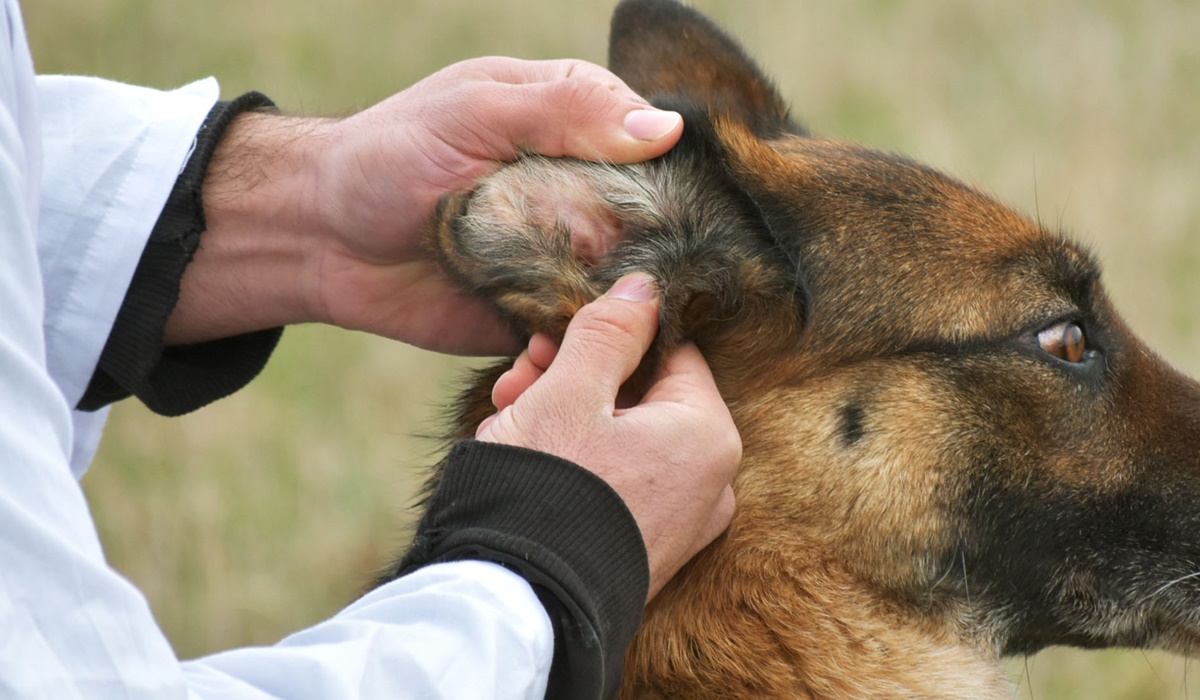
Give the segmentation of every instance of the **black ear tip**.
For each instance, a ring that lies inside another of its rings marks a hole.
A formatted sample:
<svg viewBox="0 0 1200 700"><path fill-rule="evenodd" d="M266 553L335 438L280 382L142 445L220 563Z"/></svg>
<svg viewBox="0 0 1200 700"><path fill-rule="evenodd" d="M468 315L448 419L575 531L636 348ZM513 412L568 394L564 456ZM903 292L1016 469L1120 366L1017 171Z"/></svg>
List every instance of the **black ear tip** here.
<svg viewBox="0 0 1200 700"><path fill-rule="evenodd" d="M609 68L634 90L651 100L668 95L686 96L712 113L721 113L747 126L755 135L772 139L782 133L807 133L789 120L787 107L770 81L738 41L697 10L673 0L623 0L614 10L608 57Z"/></svg>
<svg viewBox="0 0 1200 700"><path fill-rule="evenodd" d="M612 14L612 30L634 31L683 22L688 23L699 22L710 25L709 19L700 12L675 0L622 0Z"/></svg>
<svg viewBox="0 0 1200 700"><path fill-rule="evenodd" d="M622 0L615 8L612 21L613 28L640 29L664 23L685 19L689 21L704 20L703 15L698 11L675 0Z"/></svg>
<svg viewBox="0 0 1200 700"><path fill-rule="evenodd" d="M615 9L615 14L619 14L636 11L662 11L668 9L684 9L683 5L675 0L621 0Z"/></svg>

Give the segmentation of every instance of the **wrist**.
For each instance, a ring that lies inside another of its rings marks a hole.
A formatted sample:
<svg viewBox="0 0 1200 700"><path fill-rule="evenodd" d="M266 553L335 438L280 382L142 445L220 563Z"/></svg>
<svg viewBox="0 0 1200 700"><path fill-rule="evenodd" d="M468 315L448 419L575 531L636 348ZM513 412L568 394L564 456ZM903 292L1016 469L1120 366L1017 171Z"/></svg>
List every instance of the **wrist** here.
<svg viewBox="0 0 1200 700"><path fill-rule="evenodd" d="M204 178L201 194L206 227L196 254L183 275L179 301L167 324L164 340L166 345L191 344L296 323L321 320L316 307L313 269L322 237L317 194L318 163L324 142L324 120L285 117L277 114L251 111L237 115L219 140Z"/></svg>

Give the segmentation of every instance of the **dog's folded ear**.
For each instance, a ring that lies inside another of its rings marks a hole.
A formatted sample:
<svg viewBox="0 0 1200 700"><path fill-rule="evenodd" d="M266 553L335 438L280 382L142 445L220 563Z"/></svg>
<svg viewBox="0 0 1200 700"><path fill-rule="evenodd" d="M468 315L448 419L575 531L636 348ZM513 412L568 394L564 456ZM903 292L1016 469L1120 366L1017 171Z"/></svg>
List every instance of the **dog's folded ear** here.
<svg viewBox="0 0 1200 700"><path fill-rule="evenodd" d="M784 133L805 135L805 131L788 117L788 108L770 82L737 42L698 12L673 0L625 0L615 10L610 33L609 68L634 90L651 101L661 98L683 99L693 102L704 111L740 122L759 138L768 138Z"/></svg>

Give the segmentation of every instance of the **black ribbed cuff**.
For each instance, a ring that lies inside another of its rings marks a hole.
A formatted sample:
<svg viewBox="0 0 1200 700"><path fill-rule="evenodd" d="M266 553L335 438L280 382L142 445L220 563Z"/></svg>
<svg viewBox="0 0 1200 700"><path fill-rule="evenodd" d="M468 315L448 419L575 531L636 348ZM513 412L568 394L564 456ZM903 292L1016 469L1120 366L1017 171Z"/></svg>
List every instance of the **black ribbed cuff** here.
<svg viewBox="0 0 1200 700"><path fill-rule="evenodd" d="M163 347L166 322L178 301L182 276L195 253L206 226L201 189L211 158L224 132L236 116L247 111L273 109L273 101L261 94L252 91L230 102L219 102L210 112L197 135L193 151L180 174L147 243L92 378L77 408L90 412L134 394L155 413L180 416L239 390L261 372L279 339L282 329L276 328L194 345Z"/></svg>
<svg viewBox="0 0 1200 700"><path fill-rule="evenodd" d="M625 652L639 626L649 585L648 559L638 526L619 496L603 480L573 463L543 453L498 444L465 441L456 445L447 461L436 492L431 496L412 547L398 566L397 576L432 563L470 559L498 562L518 572L531 583L555 625L555 653L546 698L589 699L610 698L619 690Z"/></svg>

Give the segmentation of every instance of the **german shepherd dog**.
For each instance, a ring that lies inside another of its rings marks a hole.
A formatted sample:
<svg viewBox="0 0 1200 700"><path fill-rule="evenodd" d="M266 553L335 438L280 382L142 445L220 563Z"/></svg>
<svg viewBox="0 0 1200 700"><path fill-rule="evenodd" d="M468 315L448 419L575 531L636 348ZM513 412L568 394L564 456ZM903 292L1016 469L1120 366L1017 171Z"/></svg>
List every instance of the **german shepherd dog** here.
<svg viewBox="0 0 1200 700"><path fill-rule="evenodd" d="M735 484L738 508L729 531L695 558L651 603L628 656L622 698L1011 698L1012 689L997 660L1054 645L1156 647L1187 653L1200 647L1200 384L1174 371L1132 335L1106 298L1095 262L1076 245L969 186L903 157L814 137L790 119L788 109L743 49L703 16L670 0L628 0L615 11L610 46L610 67L641 95L684 114L686 129L679 146L654 162L620 167L532 157L513 163L472 192L447 199L429 240L447 271L509 316L521 331L561 334L573 313L629 270L652 273L663 293L661 331L646 366L683 338L702 348L741 432L745 456ZM612 250L577 256L558 210L600 212L625 240ZM481 376L461 406L459 434L468 437L491 410L490 387L505 364Z"/></svg>

